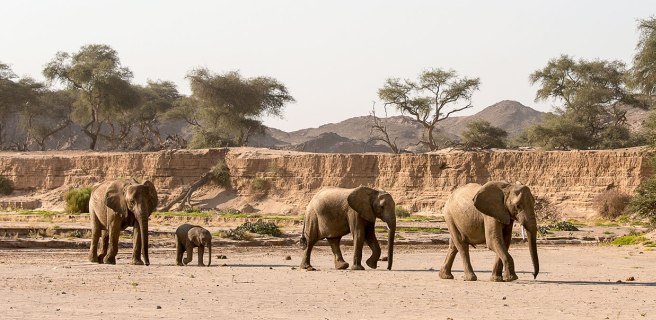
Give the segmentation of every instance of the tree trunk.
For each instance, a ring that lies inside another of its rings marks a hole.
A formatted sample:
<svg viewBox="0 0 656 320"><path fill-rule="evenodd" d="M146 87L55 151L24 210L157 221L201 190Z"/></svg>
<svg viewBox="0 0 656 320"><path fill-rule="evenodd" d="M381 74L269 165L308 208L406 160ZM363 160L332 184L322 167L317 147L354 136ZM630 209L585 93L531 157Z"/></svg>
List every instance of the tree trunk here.
<svg viewBox="0 0 656 320"><path fill-rule="evenodd" d="M190 200L193 192L211 180L212 174L211 172L206 172L200 179L195 182L184 192L179 196L174 199L167 205L160 210L163 211L168 211L176 204L180 202L183 209L186 202L190 207Z"/></svg>

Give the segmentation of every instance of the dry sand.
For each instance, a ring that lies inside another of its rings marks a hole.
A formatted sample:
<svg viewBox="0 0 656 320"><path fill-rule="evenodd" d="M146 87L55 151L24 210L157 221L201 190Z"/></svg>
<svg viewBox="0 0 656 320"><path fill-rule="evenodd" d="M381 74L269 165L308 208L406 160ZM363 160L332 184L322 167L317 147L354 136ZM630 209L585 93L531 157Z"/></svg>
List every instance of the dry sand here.
<svg viewBox="0 0 656 320"><path fill-rule="evenodd" d="M472 262L479 278L478 282L463 282L459 257L454 265L455 280L439 280L438 271L446 248L400 246L396 252L394 270L338 271L331 268L332 262L329 247L316 247L312 263L320 271L309 272L295 269L300 261L300 249L296 247L268 248L215 248L214 255L227 255L227 260L213 259L213 267L174 267L174 251L167 249L151 249L151 267L129 265L129 250L121 249L117 266L86 263L86 251L33 249L27 250L0 250L0 314L2 319L111 319L143 318L174 319L197 317L219 319L556 319L656 319L656 252L637 247L579 246L544 246L540 248L541 272L536 280L532 280L530 260L526 246L511 248L520 280L510 283L489 282L490 270L494 256L489 250L479 248L472 250ZM351 257L351 247L345 247L346 260ZM634 277L636 281L625 281L629 277ZM293 260L284 260L288 254Z"/></svg>

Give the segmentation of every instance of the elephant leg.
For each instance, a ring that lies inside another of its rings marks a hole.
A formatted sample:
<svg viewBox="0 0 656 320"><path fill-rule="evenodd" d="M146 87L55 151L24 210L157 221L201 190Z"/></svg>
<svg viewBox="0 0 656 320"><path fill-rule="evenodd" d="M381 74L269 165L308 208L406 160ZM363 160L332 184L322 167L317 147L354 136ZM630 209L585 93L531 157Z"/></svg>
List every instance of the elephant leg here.
<svg viewBox="0 0 656 320"><path fill-rule="evenodd" d="M370 268L375 269L377 268L377 263L381 255L381 249L378 241L375 234L375 224L371 224L365 228L365 239L366 243L372 251L372 254L369 259L367 259L366 263Z"/></svg>
<svg viewBox="0 0 656 320"><path fill-rule="evenodd" d="M135 265L143 265L144 263L141 258L141 236L140 229L136 223L133 229L133 248L132 263Z"/></svg>
<svg viewBox="0 0 656 320"><path fill-rule="evenodd" d="M176 234L176 264L179 266L183 266L182 260L184 252L185 252L185 248L181 241L178 238Z"/></svg>
<svg viewBox="0 0 656 320"><path fill-rule="evenodd" d="M353 265L351 266L351 270L365 270L361 263L362 255L362 250L363 248L365 235L364 234L364 230L359 230L356 228L355 232L353 232L354 249L353 258Z"/></svg>
<svg viewBox="0 0 656 320"><path fill-rule="evenodd" d="M518 279L514 269L514 261L508 252L512 235L512 224L510 227L506 226L503 231L503 243L493 240L490 241L490 249L498 255L492 271L491 281L512 281ZM502 269L505 268L505 273L502 278Z"/></svg>
<svg viewBox="0 0 656 320"><path fill-rule="evenodd" d="M308 237L307 240L307 245L304 251L300 269L310 270L314 270L314 269L311 265L310 259L311 257L311 252L313 247L316 243L319 240L314 237Z"/></svg>
<svg viewBox="0 0 656 320"><path fill-rule="evenodd" d="M331 247L332 251L334 255L334 260L335 268L339 270L346 269L349 267L349 264L344 260L341 252L340 245L341 237L338 237L334 238L329 238L327 239Z"/></svg>
<svg viewBox="0 0 656 320"><path fill-rule="evenodd" d="M458 251L453 241L450 238L449 243L449 247L443 264L440 270L439 275L441 279L454 279L454 278L451 272L453 263L456 255Z"/></svg>
<svg viewBox="0 0 656 320"><path fill-rule="evenodd" d="M107 254L109 243L109 234L107 230L102 230L101 235L101 249L100 253L98 257L98 261L99 263L103 263L104 258Z"/></svg>
<svg viewBox="0 0 656 320"><path fill-rule="evenodd" d="M91 213L92 228L91 233L91 243L89 255L88 257L90 262L100 262L97 254L97 249L101 231L100 224L97 217L94 213Z"/></svg>
<svg viewBox="0 0 656 320"><path fill-rule="evenodd" d="M460 253L462 259L464 272L464 276L463 277L465 281L476 281L477 278L474 272L470 261L469 250L469 244L465 243L459 241L459 239L456 234L451 234L451 240L459 253Z"/></svg>
<svg viewBox="0 0 656 320"><path fill-rule="evenodd" d="M188 241L185 245L186 252L186 256L183 260L183 262L186 266L190 261L191 263L193 256L193 251L194 245L189 242Z"/></svg>
<svg viewBox="0 0 656 320"><path fill-rule="evenodd" d="M203 263L204 247L204 246L200 245L202 246L198 246L198 266L203 266L204 268L205 264Z"/></svg>
<svg viewBox="0 0 656 320"><path fill-rule="evenodd" d="M116 264L116 257L118 249L118 243L120 231L120 222L114 220L110 221L108 230L109 236L109 249L107 254L102 261L106 264Z"/></svg>

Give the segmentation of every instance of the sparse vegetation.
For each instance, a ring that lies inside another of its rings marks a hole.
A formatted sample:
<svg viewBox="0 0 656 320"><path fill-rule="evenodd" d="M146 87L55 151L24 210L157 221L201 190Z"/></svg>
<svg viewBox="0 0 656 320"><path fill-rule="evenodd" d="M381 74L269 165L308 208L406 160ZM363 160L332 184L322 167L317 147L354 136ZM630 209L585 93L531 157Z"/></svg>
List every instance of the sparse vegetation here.
<svg viewBox="0 0 656 320"><path fill-rule="evenodd" d="M637 234L630 234L628 235L622 236L615 239L611 242L612 245L616 245L620 246L627 245L634 245L642 243L646 241L647 239L643 236L645 235Z"/></svg>
<svg viewBox="0 0 656 320"><path fill-rule="evenodd" d="M411 216L411 213L406 209L401 206L396 206L395 209L395 213L398 218L406 218Z"/></svg>
<svg viewBox="0 0 656 320"><path fill-rule="evenodd" d="M191 210L189 211L185 211L179 212L181 211L171 212L154 212L151 216L158 217L211 217L217 214L215 212L207 211L203 211Z"/></svg>
<svg viewBox="0 0 656 320"><path fill-rule="evenodd" d="M479 121L474 121L466 125L466 128L464 132L463 130L461 143L468 149L475 148L485 149L496 148L506 148L506 139L508 135L508 132L500 128L492 126L490 122L485 120L477 120Z"/></svg>
<svg viewBox="0 0 656 320"><path fill-rule="evenodd" d="M14 189L14 187L13 182L4 176L0 176L0 195L8 195L12 193Z"/></svg>
<svg viewBox="0 0 656 320"><path fill-rule="evenodd" d="M228 238L235 240L252 240L253 238L251 234L249 234L247 230L243 229L240 229L239 227L235 229L231 229L224 233L221 233L221 237L225 237Z"/></svg>
<svg viewBox="0 0 656 320"><path fill-rule="evenodd" d="M594 198L593 203L595 209L600 216L609 219L614 219L620 216L625 210L631 199L629 195L614 189L610 189L600 194Z"/></svg>
<svg viewBox="0 0 656 320"><path fill-rule="evenodd" d="M219 186L228 187L230 186L230 175L229 168L224 160L219 160L211 169L211 174L212 172L213 179Z"/></svg>
<svg viewBox="0 0 656 320"><path fill-rule="evenodd" d="M268 191L268 182L263 178L259 177L252 179L250 186L251 191L258 192L264 192Z"/></svg>
<svg viewBox="0 0 656 320"><path fill-rule="evenodd" d="M92 188L88 187L80 187L82 188L72 189L68 191L64 194L65 208L66 213L85 213L89 212L89 202L92 190Z"/></svg>
<svg viewBox="0 0 656 320"><path fill-rule="evenodd" d="M536 197L534 209L537 220L541 222L552 222L557 221L561 218L561 214L551 202L546 198L540 197Z"/></svg>
<svg viewBox="0 0 656 320"><path fill-rule="evenodd" d="M256 221L258 222L248 222L244 223L235 229L230 232L242 233L242 231L245 231L258 234L266 235L270 235L276 237L283 235L276 224L268 222Z"/></svg>

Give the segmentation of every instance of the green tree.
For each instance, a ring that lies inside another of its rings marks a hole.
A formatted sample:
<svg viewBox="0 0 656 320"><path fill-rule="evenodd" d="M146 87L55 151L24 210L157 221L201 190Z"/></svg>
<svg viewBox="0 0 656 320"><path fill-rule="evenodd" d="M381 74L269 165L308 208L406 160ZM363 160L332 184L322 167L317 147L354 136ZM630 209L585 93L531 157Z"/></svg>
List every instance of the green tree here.
<svg viewBox="0 0 656 320"><path fill-rule="evenodd" d="M508 133L504 130L500 128L492 126L489 121L481 120L468 123L465 130L462 134L462 143L468 148L479 148L483 149L498 148L506 148L506 140Z"/></svg>
<svg viewBox="0 0 656 320"><path fill-rule="evenodd" d="M146 87L139 87L141 98L141 102L138 107L134 111L134 117L136 124L138 137L136 138L138 145L152 145L154 144L161 145L163 141L158 127L164 114L174 107L174 104L183 97L178 91L176 85L170 81L148 81Z"/></svg>
<svg viewBox="0 0 656 320"><path fill-rule="evenodd" d="M124 128L120 125L111 124L111 129L107 127L110 122L138 103L138 95L130 83L132 72L127 68L121 65L117 51L106 45L93 44L81 47L79 51L74 53L58 52L53 60L48 63L42 72L49 81L60 81L79 93L74 112L74 120L81 126L84 133L90 140L90 149L96 149L99 137L103 134L104 129L110 129L109 139L120 139Z"/></svg>
<svg viewBox="0 0 656 320"><path fill-rule="evenodd" d="M236 71L220 74L215 74L204 68L200 68L189 73L187 77L190 82L192 93L191 97L179 99L167 114L169 118L183 119L192 126L193 135L190 147L199 148L236 145L240 146L247 144L249 137L255 133L262 132L264 128L259 118L265 115L282 116L282 110L286 104L295 101L284 85L275 79L267 77L244 78Z"/></svg>
<svg viewBox="0 0 656 320"><path fill-rule="evenodd" d="M605 61L601 60L587 61L583 59L576 61L565 54L558 58L550 60L546 66L530 75L530 83L540 85L536 95L536 101L543 101L552 100L558 104L555 113L555 117L541 125L529 129L539 135L533 135L533 139L536 144L548 148L555 147L565 149L571 148L582 149L601 148L610 144L603 139L614 136L604 132L611 129L616 133L626 126L626 112L625 105L644 106L626 89L625 78L626 72L624 63L617 61Z"/></svg>
<svg viewBox="0 0 656 320"><path fill-rule="evenodd" d="M458 73L453 70L432 69L424 71L420 74L417 81L406 79L391 78L387 79L383 87L378 90L378 97L388 106L392 106L403 114L410 114L416 122L420 123L424 129L423 138L418 142L435 151L440 148L436 128L437 124L455 113L471 107L471 98L474 92L479 89L480 79L476 78L459 77Z"/></svg>
<svg viewBox="0 0 656 320"><path fill-rule="evenodd" d="M631 71L632 79L631 85L638 89L646 96L648 102L653 106L656 93L656 17L653 16L647 19L639 20L638 29L640 33L639 41L636 47L636 53L633 60L634 65Z"/></svg>
<svg viewBox="0 0 656 320"><path fill-rule="evenodd" d="M0 149L6 148L6 130L7 124L11 119L11 115L16 113L19 108L19 106L23 104L26 98L25 93L22 86L15 80L17 77L8 65L0 62Z"/></svg>

